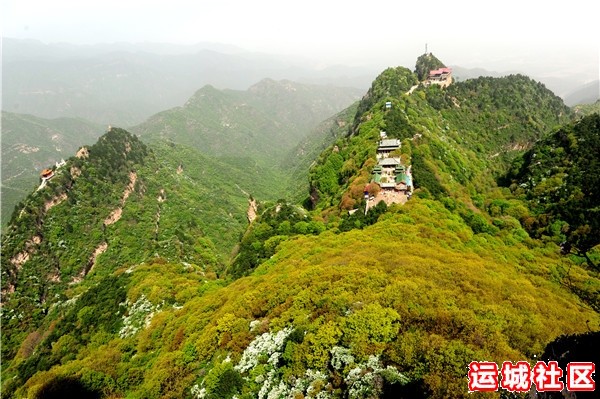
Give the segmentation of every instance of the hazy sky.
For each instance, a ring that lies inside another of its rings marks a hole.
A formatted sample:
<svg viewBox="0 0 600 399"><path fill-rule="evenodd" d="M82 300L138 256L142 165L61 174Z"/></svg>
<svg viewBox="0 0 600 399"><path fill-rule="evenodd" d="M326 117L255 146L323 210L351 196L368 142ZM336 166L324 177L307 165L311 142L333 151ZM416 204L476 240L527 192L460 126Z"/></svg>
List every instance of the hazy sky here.
<svg viewBox="0 0 600 399"><path fill-rule="evenodd" d="M167 42L189 44L206 41L234 44L249 50L273 53L303 55L317 58L325 64L342 63L361 65L398 65L413 66L417 56L424 52L425 43L429 43L429 49L446 63L474 67L479 66L491 69L501 59L504 64L516 68L520 65L555 65L558 70L563 63L576 67L598 70L599 44L598 6L588 0L571 0L558 3L522 0L482 1L404 1L306 0L293 2L281 0L222 0L204 1L104 0L100 1L38 0L2 0L2 35L8 37L39 39L47 43L60 42L87 44L122 41L133 42Z"/></svg>

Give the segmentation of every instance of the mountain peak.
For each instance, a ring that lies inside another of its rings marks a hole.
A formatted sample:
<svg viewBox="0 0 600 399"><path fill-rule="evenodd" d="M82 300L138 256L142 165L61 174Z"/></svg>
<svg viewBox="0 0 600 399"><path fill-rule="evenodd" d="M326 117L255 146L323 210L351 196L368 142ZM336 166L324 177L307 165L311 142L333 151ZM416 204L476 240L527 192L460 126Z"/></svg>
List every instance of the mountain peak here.
<svg viewBox="0 0 600 399"><path fill-rule="evenodd" d="M426 53L419 56L416 62L415 71L420 81L425 80L431 70L434 70L440 68L445 68L446 66L443 62L436 57L431 53Z"/></svg>
<svg viewBox="0 0 600 399"><path fill-rule="evenodd" d="M206 94L220 92L220 90L210 84L207 84L203 86L195 92L195 95L202 94Z"/></svg>
<svg viewBox="0 0 600 399"><path fill-rule="evenodd" d="M187 107L191 106L194 107L198 107L205 103L206 99L214 100L217 98L221 98L226 94L221 90L209 84L207 84L199 89L186 101L185 106Z"/></svg>
<svg viewBox="0 0 600 399"><path fill-rule="evenodd" d="M274 91L282 91L293 92L297 90L300 85L296 83L289 80L276 80L269 78L265 78L248 88L248 92L256 94L265 94Z"/></svg>

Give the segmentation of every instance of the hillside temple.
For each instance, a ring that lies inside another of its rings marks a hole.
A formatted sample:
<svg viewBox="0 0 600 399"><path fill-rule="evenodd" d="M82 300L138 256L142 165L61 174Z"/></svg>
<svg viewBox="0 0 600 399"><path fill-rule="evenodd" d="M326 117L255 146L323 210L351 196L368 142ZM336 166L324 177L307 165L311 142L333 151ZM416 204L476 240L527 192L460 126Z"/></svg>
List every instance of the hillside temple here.
<svg viewBox="0 0 600 399"><path fill-rule="evenodd" d="M441 68L430 71L427 79L425 82L426 85L434 84L439 85L443 88L448 87L452 82L452 69L445 67L446 68Z"/></svg>
<svg viewBox="0 0 600 399"><path fill-rule="evenodd" d="M400 149L401 144L399 139L388 139L382 134L382 138L379 142L377 153L378 164L373 168L371 183L365 189L365 195L367 199L367 207L375 206L379 202L383 201L388 205L395 203L405 203L410 197L412 193L413 187L411 168L403 165L399 156L392 156L393 152ZM379 186L376 196L370 195L371 184L375 184Z"/></svg>

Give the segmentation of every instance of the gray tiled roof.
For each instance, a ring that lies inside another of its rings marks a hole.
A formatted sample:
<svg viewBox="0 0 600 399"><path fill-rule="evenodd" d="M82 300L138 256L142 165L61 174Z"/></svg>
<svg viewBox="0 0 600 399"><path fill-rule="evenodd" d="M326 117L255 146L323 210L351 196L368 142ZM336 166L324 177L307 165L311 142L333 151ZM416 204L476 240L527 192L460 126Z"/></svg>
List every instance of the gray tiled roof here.
<svg viewBox="0 0 600 399"><path fill-rule="evenodd" d="M380 160L378 164L382 166L395 166L400 164L400 158L384 158Z"/></svg>
<svg viewBox="0 0 600 399"><path fill-rule="evenodd" d="M379 144L379 147L399 147L400 145L400 140L398 139L383 139L385 140L381 140Z"/></svg>

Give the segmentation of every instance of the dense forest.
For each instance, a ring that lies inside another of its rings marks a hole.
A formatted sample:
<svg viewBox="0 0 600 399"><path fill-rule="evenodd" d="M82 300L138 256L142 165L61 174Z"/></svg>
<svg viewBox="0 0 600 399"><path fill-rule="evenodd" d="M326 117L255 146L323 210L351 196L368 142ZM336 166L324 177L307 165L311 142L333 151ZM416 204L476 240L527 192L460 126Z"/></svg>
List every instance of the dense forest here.
<svg viewBox="0 0 600 399"><path fill-rule="evenodd" d="M585 259L589 266L600 271L600 266L589 257L589 252L600 243L600 160L597 156L600 152L600 114L593 114L585 117L573 124L566 125L542 140L515 162L515 171L509 176L512 180L511 189L516 195L527 200L534 213L524 224L533 237L550 237L559 244L564 253L573 253Z"/></svg>
<svg viewBox="0 0 600 399"><path fill-rule="evenodd" d="M598 246L600 115L573 112L545 86L522 75L468 80L443 88L419 84L423 70L444 65L434 57L418 60L416 73L403 67L385 69L359 103L336 115L293 151L315 155L288 167L308 169L308 184L290 184L291 199L278 198L265 176L273 172L256 163L222 161L174 139L148 142L115 127L57 171L55 177L17 206L2 242L2 397L26 398L83 397L112 398L460 398L483 397L468 391L466 374L470 361L546 361L556 347L563 351L580 334L600 331L600 253ZM366 210L365 191L371 182L381 132L402 143L394 154L413 169L415 193L404 205L381 203ZM257 204L250 222L245 219L249 201ZM497 391L484 397L525 397ZM162 116L184 121L179 109ZM236 186L222 176L244 176Z"/></svg>

